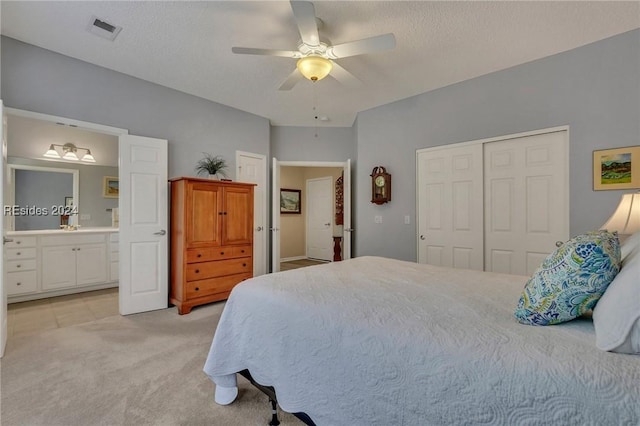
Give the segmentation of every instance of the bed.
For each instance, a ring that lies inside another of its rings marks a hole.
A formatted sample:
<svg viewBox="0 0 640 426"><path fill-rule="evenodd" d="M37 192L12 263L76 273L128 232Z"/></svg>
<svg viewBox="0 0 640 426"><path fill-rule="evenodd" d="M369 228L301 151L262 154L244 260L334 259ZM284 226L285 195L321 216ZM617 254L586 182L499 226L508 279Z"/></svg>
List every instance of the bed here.
<svg viewBox="0 0 640 426"><path fill-rule="evenodd" d="M519 324L514 318L514 308L528 277L431 266L378 257L367 256L339 262L266 275L248 280L234 288L221 316L204 369L216 385L216 398L233 400L237 372L248 371L255 382L274 389L281 409L293 413L305 413L316 425L367 425L564 424L640 424L640 356L609 353L596 348L593 322L588 316L550 327L535 327Z"/></svg>

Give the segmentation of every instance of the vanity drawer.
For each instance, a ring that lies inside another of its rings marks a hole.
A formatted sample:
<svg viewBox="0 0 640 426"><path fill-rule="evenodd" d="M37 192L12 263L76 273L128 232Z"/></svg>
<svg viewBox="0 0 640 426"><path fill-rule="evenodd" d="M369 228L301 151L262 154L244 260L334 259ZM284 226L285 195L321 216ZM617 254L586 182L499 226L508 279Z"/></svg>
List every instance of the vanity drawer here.
<svg viewBox="0 0 640 426"><path fill-rule="evenodd" d="M22 260L11 260L6 262L6 267L7 272L16 272L34 270L36 269L36 259L24 259Z"/></svg>
<svg viewBox="0 0 640 426"><path fill-rule="evenodd" d="M36 248L18 248L14 249L6 249L6 256L7 260L33 259L35 259L36 255Z"/></svg>
<svg viewBox="0 0 640 426"><path fill-rule="evenodd" d="M6 287L7 295L9 296L37 291L36 275L36 271L11 272L6 274Z"/></svg>
<svg viewBox="0 0 640 426"><path fill-rule="evenodd" d="M198 280L209 278L218 277L242 273L252 273L252 258L248 257L246 258L240 258L191 264L187 265L187 270L186 277L187 281Z"/></svg>
<svg viewBox="0 0 640 426"><path fill-rule="evenodd" d="M6 249L18 248L25 247L36 247L36 236L8 236L6 237L14 241L8 242L4 245L5 250Z"/></svg>
<svg viewBox="0 0 640 426"><path fill-rule="evenodd" d="M239 283L247 279L252 277L252 274L237 274L228 276L187 282L186 295L188 299L196 298L215 294L219 293L230 292L233 287Z"/></svg>

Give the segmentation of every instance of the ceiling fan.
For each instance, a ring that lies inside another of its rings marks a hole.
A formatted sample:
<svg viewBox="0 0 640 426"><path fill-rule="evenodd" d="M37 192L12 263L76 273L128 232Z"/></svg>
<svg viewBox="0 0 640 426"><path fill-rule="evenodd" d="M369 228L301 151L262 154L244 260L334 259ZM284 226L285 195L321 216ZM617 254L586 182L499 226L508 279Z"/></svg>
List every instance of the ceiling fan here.
<svg viewBox="0 0 640 426"><path fill-rule="evenodd" d="M297 1L290 1L293 12L301 38L298 50L281 50L239 47L232 47L232 52L238 54L246 54L276 56L298 59L296 67L280 87L279 90L291 90L303 77L313 81L321 80L329 74L344 85L351 87L358 87L362 82L335 61L337 59L376 52L395 48L396 44L394 34L390 33L331 46L321 41L318 32L318 24L320 20L316 18L314 6L311 2Z"/></svg>

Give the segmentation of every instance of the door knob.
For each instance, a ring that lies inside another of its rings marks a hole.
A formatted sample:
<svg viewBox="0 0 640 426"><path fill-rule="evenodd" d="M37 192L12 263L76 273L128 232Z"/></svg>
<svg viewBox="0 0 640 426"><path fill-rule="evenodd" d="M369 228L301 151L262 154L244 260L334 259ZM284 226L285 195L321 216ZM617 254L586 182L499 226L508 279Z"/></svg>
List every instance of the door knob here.
<svg viewBox="0 0 640 426"><path fill-rule="evenodd" d="M424 235L420 235L420 239L423 240L425 240L426 239Z"/></svg>
<svg viewBox="0 0 640 426"><path fill-rule="evenodd" d="M556 241L555 245L557 246L555 247L561 247L564 243L561 241Z"/></svg>
<svg viewBox="0 0 640 426"><path fill-rule="evenodd" d="M164 230L160 230L159 232L155 232L154 235L158 235L162 236L166 234L166 231Z"/></svg>
<svg viewBox="0 0 640 426"><path fill-rule="evenodd" d="M263 227L262 226L258 226L256 229L256 231L262 231Z"/></svg>

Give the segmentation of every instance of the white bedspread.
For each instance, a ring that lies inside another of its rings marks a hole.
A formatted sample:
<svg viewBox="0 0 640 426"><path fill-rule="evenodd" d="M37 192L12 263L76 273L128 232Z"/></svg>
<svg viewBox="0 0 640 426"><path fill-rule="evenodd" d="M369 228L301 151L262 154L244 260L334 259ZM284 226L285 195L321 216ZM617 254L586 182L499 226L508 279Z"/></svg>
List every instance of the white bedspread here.
<svg viewBox="0 0 640 426"><path fill-rule="evenodd" d="M274 387L282 410L307 413L318 425L468 425L491 424L518 425L640 425L640 356L609 353L597 349L592 321L588 318L548 327L536 327L518 324L512 314L527 277L442 268L376 257L361 257L347 261L282 272L251 279L235 287L221 317L204 370L218 386L235 386L235 373L247 368L258 383Z"/></svg>

